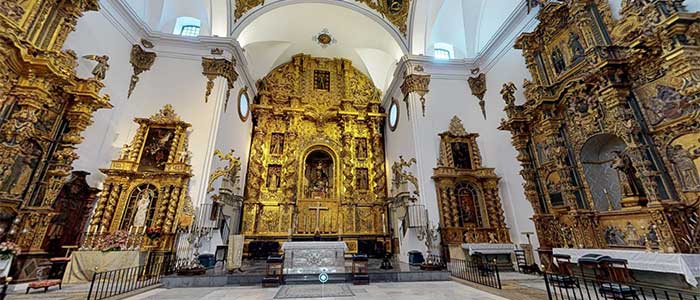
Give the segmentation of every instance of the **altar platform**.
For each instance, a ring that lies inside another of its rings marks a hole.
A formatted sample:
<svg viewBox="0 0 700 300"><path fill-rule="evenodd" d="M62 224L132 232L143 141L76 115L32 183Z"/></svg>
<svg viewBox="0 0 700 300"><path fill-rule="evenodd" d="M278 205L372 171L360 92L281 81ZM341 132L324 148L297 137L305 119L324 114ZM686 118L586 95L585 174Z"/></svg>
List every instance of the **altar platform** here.
<svg viewBox="0 0 700 300"><path fill-rule="evenodd" d="M169 288L192 287L211 287L233 285L260 285L265 274L266 264L265 260L244 260L242 269L246 272L229 273L218 264L215 268L207 270L206 274L198 276L166 276L161 279L162 287ZM394 268L389 270L380 269L382 259L370 259L369 266L370 283L385 282L411 282L434 281L449 281L450 274L447 270L441 271L424 271L417 267L395 261L391 261ZM295 274L293 275L285 275L286 284L319 284L318 274ZM329 283L352 283L351 276L352 262L348 258L345 262L347 272L329 274Z"/></svg>

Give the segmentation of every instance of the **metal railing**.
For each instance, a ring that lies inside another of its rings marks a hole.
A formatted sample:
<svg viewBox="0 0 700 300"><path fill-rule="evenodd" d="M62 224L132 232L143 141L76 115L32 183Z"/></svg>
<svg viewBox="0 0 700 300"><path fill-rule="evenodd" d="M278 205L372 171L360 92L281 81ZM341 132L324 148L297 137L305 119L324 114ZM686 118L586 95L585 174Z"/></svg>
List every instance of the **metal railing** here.
<svg viewBox="0 0 700 300"><path fill-rule="evenodd" d="M452 276L465 280L490 287L500 289L502 288L501 283L500 276L497 264L494 262L480 262L468 261L457 259L451 259L447 266Z"/></svg>
<svg viewBox="0 0 700 300"><path fill-rule="evenodd" d="M602 280L578 274L574 276L566 275L560 275L549 272L545 272L544 278L548 300L659 300L700 300L700 293L670 288L645 285L637 283L619 283Z"/></svg>
<svg viewBox="0 0 700 300"><path fill-rule="evenodd" d="M168 259L163 259L152 263L135 267L119 269L94 273L92 279L87 298L87 300L97 300L104 299L123 294L154 285L159 283L162 276L173 272L175 267L172 260Z"/></svg>

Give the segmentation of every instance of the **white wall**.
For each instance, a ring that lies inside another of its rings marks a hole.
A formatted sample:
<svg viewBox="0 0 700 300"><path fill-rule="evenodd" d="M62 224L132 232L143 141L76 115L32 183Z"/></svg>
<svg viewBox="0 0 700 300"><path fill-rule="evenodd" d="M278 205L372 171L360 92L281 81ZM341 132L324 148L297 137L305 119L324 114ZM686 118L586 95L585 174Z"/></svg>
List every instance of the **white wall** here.
<svg viewBox="0 0 700 300"><path fill-rule="evenodd" d="M189 150L193 153L191 161L193 176L190 182L190 194L195 206L204 201L207 178L212 167L214 147L234 148L245 162L248 157L247 150L249 143L246 138L250 131L250 121L245 124L233 119L238 119L236 101L238 90L242 85L242 78L237 82L230 101L228 112L223 113L223 106L226 81L222 78L218 78L209 101L205 103L206 78L202 75L201 56L209 56L209 46L171 40L152 38L156 46L152 51L159 53L151 70L143 73L130 99L126 99L132 68L129 62L129 55L131 48L130 35L121 27L117 28L109 20L125 24L111 19L115 15L109 15L103 6L103 11L89 13L79 20L76 31L69 36L65 48L74 50L81 57L88 54L105 54L110 56L110 68L104 81L106 85L103 92L110 95L113 109L97 111L93 123L84 133L85 140L77 149L80 158L74 162L74 169L92 172L87 181L93 186L99 186L105 177L97 169L109 167L110 160L117 158L121 145L131 142L138 125L132 121L137 117L148 117L156 113L166 104L171 104L181 119L192 124L189 134ZM79 59L78 76L89 77L94 63L84 59ZM238 68L241 75L245 73Z"/></svg>

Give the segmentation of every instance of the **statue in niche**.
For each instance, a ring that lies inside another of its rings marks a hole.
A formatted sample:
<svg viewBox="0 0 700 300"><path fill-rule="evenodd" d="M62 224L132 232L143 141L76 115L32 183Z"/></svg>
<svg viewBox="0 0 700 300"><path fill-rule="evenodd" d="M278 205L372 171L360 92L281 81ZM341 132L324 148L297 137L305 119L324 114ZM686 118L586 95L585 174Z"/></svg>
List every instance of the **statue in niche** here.
<svg viewBox="0 0 700 300"><path fill-rule="evenodd" d="M273 133L271 137L271 139L270 154L277 155L279 155L283 154L284 148L284 135L279 133Z"/></svg>
<svg viewBox="0 0 700 300"><path fill-rule="evenodd" d="M267 188L270 190L277 190L281 185L281 166L277 165L272 165L268 167L267 184Z"/></svg>
<svg viewBox="0 0 700 300"><path fill-rule="evenodd" d="M308 198L327 198L332 187L333 177L333 164L330 155L324 151L314 151L307 156L305 167L305 179L306 183L305 188L305 196Z"/></svg>
<svg viewBox="0 0 700 300"><path fill-rule="evenodd" d="M472 164L468 144L460 142L456 142L451 144L452 155L453 157L454 167L460 169L472 169Z"/></svg>
<svg viewBox="0 0 700 300"><path fill-rule="evenodd" d="M127 160L129 157L131 150L131 148L129 144L124 144L120 152L119 159L122 160Z"/></svg>
<svg viewBox="0 0 700 300"><path fill-rule="evenodd" d="M149 189L142 191L137 201L137 209L134 216L133 226L138 227L142 227L146 225L146 219L148 211L151 201L153 197L153 191Z"/></svg>
<svg viewBox="0 0 700 300"><path fill-rule="evenodd" d="M552 52L551 57L552 63L554 67L557 74L561 73L562 72L566 69L566 64L562 53L559 48L555 48Z"/></svg>
<svg viewBox="0 0 700 300"><path fill-rule="evenodd" d="M361 139L357 139L356 146L356 158L361 160L367 158L367 140L363 138L359 138Z"/></svg>
<svg viewBox="0 0 700 300"><path fill-rule="evenodd" d="M580 61L584 58L585 54L585 50L582 45L580 39L579 35L573 32L570 32L569 40L568 44L572 54L572 64L574 64Z"/></svg>
<svg viewBox="0 0 700 300"><path fill-rule="evenodd" d="M174 133L172 129L152 128L149 131L141 157L140 164L140 170L158 170L162 171L164 169L169 157L173 139Z"/></svg>
<svg viewBox="0 0 700 300"><path fill-rule="evenodd" d="M613 151L615 158L613 158L611 167L617 170L623 196L644 196L645 194L641 183L636 176L637 171L628 155L622 151Z"/></svg>
<svg viewBox="0 0 700 300"><path fill-rule="evenodd" d="M362 168L360 168L356 170L356 185L358 190L369 190L368 169Z"/></svg>
<svg viewBox="0 0 700 300"><path fill-rule="evenodd" d="M675 173L681 185L681 188L686 191L696 191L700 189L700 180L698 176L697 168L693 160L699 157L696 155L692 156L690 152L686 150L680 145L671 145L668 149L668 156L672 164Z"/></svg>

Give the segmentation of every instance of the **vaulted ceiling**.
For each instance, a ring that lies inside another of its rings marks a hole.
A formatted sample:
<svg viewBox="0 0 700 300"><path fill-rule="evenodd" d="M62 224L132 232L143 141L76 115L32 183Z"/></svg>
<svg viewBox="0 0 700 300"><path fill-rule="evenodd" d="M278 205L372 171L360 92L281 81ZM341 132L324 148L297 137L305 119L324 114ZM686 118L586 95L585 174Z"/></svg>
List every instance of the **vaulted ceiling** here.
<svg viewBox="0 0 700 300"><path fill-rule="evenodd" d="M245 51L250 73L254 79L259 79L275 67L289 60L293 55L301 52L321 57L342 57L351 60L355 66L370 77L378 88L385 90L391 81L396 64L404 54L433 55L433 44L446 43L454 46L454 58L459 59L477 57L513 14L516 8L522 8L522 0L399 0L405 7L405 24L401 24L400 12L391 15L387 0L265 0L208 0L118 0L127 4L153 30L171 34L177 17L186 16L201 20L201 35L230 36L237 39ZM334 38L334 43L323 48L313 37L325 30Z"/></svg>

